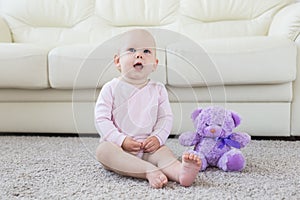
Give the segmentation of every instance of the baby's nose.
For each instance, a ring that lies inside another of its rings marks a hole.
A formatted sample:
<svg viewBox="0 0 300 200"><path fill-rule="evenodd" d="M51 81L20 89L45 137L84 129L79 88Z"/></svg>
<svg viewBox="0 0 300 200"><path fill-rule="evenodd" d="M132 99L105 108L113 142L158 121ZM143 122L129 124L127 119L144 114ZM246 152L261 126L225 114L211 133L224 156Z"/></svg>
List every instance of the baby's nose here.
<svg viewBox="0 0 300 200"><path fill-rule="evenodd" d="M142 53L138 51L137 51L135 55L136 58L143 58Z"/></svg>

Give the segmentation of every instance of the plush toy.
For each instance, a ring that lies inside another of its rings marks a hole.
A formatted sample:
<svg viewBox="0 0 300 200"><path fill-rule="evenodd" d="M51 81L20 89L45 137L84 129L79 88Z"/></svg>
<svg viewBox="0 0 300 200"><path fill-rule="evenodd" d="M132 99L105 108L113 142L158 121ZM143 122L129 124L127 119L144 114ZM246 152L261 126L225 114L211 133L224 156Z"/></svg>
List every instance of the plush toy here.
<svg viewBox="0 0 300 200"><path fill-rule="evenodd" d="M191 116L196 130L195 132L185 132L180 135L179 140L180 144L186 146L194 146L193 152L196 152L200 157L202 161L202 166L201 171L205 170L209 166L215 166L225 171L240 171L244 169L246 162L244 157L240 149L246 146L250 142L251 138L247 133L237 132L233 132L233 129L239 125L241 121L240 116L236 113L228 110L220 106L212 106L205 108L199 108L194 111Z"/></svg>

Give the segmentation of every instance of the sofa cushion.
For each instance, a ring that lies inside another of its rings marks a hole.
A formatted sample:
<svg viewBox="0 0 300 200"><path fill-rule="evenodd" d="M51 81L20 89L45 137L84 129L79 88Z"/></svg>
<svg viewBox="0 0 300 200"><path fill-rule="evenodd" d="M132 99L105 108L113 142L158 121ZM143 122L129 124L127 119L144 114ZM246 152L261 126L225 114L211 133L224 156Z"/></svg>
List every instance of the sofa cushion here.
<svg viewBox="0 0 300 200"><path fill-rule="evenodd" d="M96 58L95 56L94 58L90 57L90 53L97 47L94 45L66 45L68 46L63 46L52 49L49 53L48 61L49 69L49 81L52 88L69 89L73 89L74 85L78 85L80 80L80 88L95 88L98 83L98 77L93 75L98 74L100 67L99 62L103 62L106 66L110 61L104 58L102 61L100 57ZM82 76L86 79L81 81Z"/></svg>
<svg viewBox="0 0 300 200"><path fill-rule="evenodd" d="M69 27L73 26L77 23L87 18L94 10L94 0L84 0L86 1L78 0L73 0L55 1L43 0L39 1L33 0L0 0L0 11L6 15L19 20L26 24L30 25L33 27Z"/></svg>
<svg viewBox="0 0 300 200"><path fill-rule="evenodd" d="M48 80L47 55L49 50L46 48L30 44L22 44L0 43L0 88L21 88L32 89L47 88L49 87Z"/></svg>
<svg viewBox="0 0 300 200"><path fill-rule="evenodd" d="M269 31L269 35L272 36L286 37L294 41L298 38L299 40L300 24L300 1L298 0L298 3L292 4L281 9L274 17L270 26Z"/></svg>
<svg viewBox="0 0 300 200"><path fill-rule="evenodd" d="M13 42L40 43L45 43L54 45L64 43L85 42L89 41L87 27L81 29L75 26L79 25L94 13L94 0L71 0L55 1L43 0L39 1L33 0L0 0L0 13L8 24L13 37Z"/></svg>
<svg viewBox="0 0 300 200"><path fill-rule="evenodd" d="M216 39L201 41L192 41L188 40L167 46L167 68L168 84L177 87L225 85L256 84L265 84L284 83L293 81L296 77L296 58L297 51L295 43L287 39L272 37L260 37L252 37L225 39Z"/></svg>
<svg viewBox="0 0 300 200"><path fill-rule="evenodd" d="M293 1L294 0L278 0L266 1L244 0L226 0L222 1L210 0L181 0L179 14L180 12L179 21L180 27L179 32L192 38L200 38L204 39L213 38L239 37L250 36L267 35L269 26L275 13L279 10Z"/></svg>
<svg viewBox="0 0 300 200"><path fill-rule="evenodd" d="M8 26L6 22L0 17L0 42L12 42L11 34Z"/></svg>
<svg viewBox="0 0 300 200"><path fill-rule="evenodd" d="M180 2L177 0L153 0L149 1L133 0L126 0L128 1L120 0L96 0L95 10L95 14L100 17L106 20L110 24L114 26L155 26L168 24L173 22L176 20L177 10L179 6Z"/></svg>

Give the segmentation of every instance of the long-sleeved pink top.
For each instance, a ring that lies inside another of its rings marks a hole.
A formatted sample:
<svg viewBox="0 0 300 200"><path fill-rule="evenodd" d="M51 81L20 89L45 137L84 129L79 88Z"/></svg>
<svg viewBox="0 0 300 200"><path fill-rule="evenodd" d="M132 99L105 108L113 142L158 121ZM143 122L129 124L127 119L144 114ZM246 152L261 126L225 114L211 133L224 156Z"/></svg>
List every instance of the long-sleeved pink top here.
<svg viewBox="0 0 300 200"><path fill-rule="evenodd" d="M96 128L101 137L100 141L109 141L121 146L126 136L130 136L139 142L143 142L148 136L156 136L162 146L166 141L172 129L173 117L168 97L167 91L164 85L161 83L150 80L147 85L140 89L128 83L115 78L103 86L96 103L95 110L95 122Z"/></svg>

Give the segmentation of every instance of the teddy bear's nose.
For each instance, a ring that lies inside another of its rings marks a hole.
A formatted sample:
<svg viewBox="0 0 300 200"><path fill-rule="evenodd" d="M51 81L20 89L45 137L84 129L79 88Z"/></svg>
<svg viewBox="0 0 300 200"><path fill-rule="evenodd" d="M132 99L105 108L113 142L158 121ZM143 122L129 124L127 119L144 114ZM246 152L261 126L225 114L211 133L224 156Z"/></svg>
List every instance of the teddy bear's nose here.
<svg viewBox="0 0 300 200"><path fill-rule="evenodd" d="M213 135L216 131L215 129L211 129L210 131Z"/></svg>

